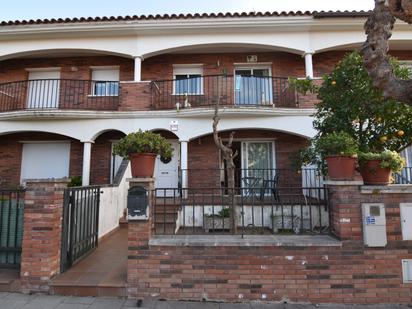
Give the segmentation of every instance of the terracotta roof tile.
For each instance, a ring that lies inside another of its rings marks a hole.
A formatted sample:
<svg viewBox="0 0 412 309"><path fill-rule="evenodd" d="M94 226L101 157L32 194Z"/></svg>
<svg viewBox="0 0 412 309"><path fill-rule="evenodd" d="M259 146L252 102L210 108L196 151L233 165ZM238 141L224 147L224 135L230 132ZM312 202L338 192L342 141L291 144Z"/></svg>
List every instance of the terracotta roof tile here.
<svg viewBox="0 0 412 309"><path fill-rule="evenodd" d="M45 24L79 23L96 22L121 21L136 21L159 20L195 19L226 18L255 17L274 17L297 16L313 16L314 18L341 17L365 17L369 15L370 11L293 11L285 12L287 11L278 12L262 12L220 13L170 14L143 15L121 16L87 17L39 19L4 21L0 22L0 26L30 25Z"/></svg>

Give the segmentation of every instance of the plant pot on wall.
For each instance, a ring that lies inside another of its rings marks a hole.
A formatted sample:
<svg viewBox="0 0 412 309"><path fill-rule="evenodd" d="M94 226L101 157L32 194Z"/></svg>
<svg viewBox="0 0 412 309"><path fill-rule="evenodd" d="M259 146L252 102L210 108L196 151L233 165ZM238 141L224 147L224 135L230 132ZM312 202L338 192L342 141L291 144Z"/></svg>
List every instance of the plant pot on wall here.
<svg viewBox="0 0 412 309"><path fill-rule="evenodd" d="M130 153L129 157L131 164L131 169L132 177L137 178L152 178L154 174L154 170L156 157L158 155L151 153Z"/></svg>
<svg viewBox="0 0 412 309"><path fill-rule="evenodd" d="M373 160L369 160L364 162L360 167L360 172L363 178L364 183L367 185L386 185L390 183L391 172L392 172L390 168L382 168L381 165L382 160L377 159Z"/></svg>
<svg viewBox="0 0 412 309"><path fill-rule="evenodd" d="M333 180L353 180L355 175L355 171L357 159L353 156L345 156L338 155L334 156L326 156L325 158L327 162L329 179Z"/></svg>

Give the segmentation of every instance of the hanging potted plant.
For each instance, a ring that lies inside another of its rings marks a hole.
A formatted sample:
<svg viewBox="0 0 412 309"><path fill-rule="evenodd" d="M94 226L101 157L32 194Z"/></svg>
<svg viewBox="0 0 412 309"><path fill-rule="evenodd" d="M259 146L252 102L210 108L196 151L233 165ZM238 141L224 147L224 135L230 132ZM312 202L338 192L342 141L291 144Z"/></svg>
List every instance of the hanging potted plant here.
<svg viewBox="0 0 412 309"><path fill-rule="evenodd" d="M360 171L363 178L365 184L372 185L388 185L391 181L391 174L394 172L400 172L405 165L405 159L400 156L400 154L395 151L386 150L380 153L359 153L359 159Z"/></svg>
<svg viewBox="0 0 412 309"><path fill-rule="evenodd" d="M348 133L342 132L332 133L321 136L316 142L316 148L321 155L326 160L327 164L328 175L331 180L353 180L355 175L355 171L357 160L358 147L355 141Z"/></svg>
<svg viewBox="0 0 412 309"><path fill-rule="evenodd" d="M171 160L173 151L171 144L159 134L148 131L143 131L139 130L138 132L128 134L117 143L114 147L113 153L120 156L129 159L131 163L131 167L132 177L153 177L154 171L155 160L158 155L160 155L163 162L168 162Z"/></svg>

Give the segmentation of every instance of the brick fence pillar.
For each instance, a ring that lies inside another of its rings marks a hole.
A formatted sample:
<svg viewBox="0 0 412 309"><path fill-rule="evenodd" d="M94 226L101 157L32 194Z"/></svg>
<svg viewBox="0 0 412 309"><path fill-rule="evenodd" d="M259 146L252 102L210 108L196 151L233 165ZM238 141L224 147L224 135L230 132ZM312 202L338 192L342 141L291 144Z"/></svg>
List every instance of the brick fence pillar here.
<svg viewBox="0 0 412 309"><path fill-rule="evenodd" d="M340 239L343 240L362 240L362 221L361 208L362 198L360 194L360 187L364 183L361 181L326 181L325 183L329 190L329 198L331 210L330 217L331 215L331 222L330 222L332 233Z"/></svg>
<svg viewBox="0 0 412 309"><path fill-rule="evenodd" d="M148 287L146 284L148 277L147 266L148 268L147 259L149 247L148 244L152 234L152 230L154 197L154 178L133 178L127 180L130 184L130 188L137 186L140 186L146 189L148 194L148 202L147 217L137 218L128 213L128 267L127 272L128 294L129 297L134 298L143 297L149 295L141 295L140 291L147 291Z"/></svg>
<svg viewBox="0 0 412 309"><path fill-rule="evenodd" d="M26 293L39 292L48 293L50 279L55 275L59 273L60 267L62 215L64 189L67 187L67 180L64 179L60 180L50 179L52 180L32 180L28 181L25 196L24 225L22 248L21 267L21 277L22 291Z"/></svg>

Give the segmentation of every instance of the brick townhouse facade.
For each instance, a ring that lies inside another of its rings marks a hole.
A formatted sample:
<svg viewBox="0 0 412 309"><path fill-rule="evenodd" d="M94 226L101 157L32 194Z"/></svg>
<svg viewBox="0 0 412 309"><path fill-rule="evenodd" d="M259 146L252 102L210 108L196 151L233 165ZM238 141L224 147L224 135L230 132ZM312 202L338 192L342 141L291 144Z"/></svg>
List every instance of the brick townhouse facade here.
<svg viewBox="0 0 412 309"><path fill-rule="evenodd" d="M278 13L263 13L146 16L2 22L0 28L0 188L26 187L23 244L21 259L22 286L25 292L53 292L52 279L59 271L60 246L64 248L64 227L58 223L67 210L59 206L82 201L69 196L98 184L104 194L99 195L102 211L96 214L102 232L94 231L96 239L108 235L117 228L126 206L127 182L127 162L112 154L112 148L120 138L139 129L155 131L169 140L174 148L173 159L167 164L157 158L154 179L139 183L150 191L148 221L131 221L128 225L127 291L121 296L201 300L205 299L238 301L249 300L361 303L394 302L407 303L411 301L411 284L405 279L401 262L412 258L410 241L401 222L401 203L410 203L412 150L404 151L409 166L396 179L401 186L377 192L362 186L361 182L327 184L315 169L294 166L294 156L316 133L312 124L317 98L313 95L301 95L288 87L288 77L321 79L322 75L329 73L347 52L359 49L365 38L363 28L368 12L332 12ZM233 147L239 154L235 161L236 200L243 209L239 212L242 238L235 241L213 235L199 244L191 233L207 234L206 221L227 204L225 164L212 139L212 118L217 102L220 116L219 130L223 140L227 140L230 132L235 131ZM362 204L383 202L386 207L388 245L378 248L368 248L362 241ZM412 64L412 33L407 24L398 23L392 39L390 52L406 65ZM81 176L82 188L66 189L65 179ZM308 235L277 235L297 232L293 227L297 219L301 230L309 231ZM264 232L245 240L242 235L259 228ZM278 197L271 186L275 178L280 189ZM282 229L276 231L276 217L281 217ZM40 247L47 246L49 237L54 243L42 251ZM46 268L38 266L48 260Z"/></svg>

